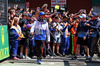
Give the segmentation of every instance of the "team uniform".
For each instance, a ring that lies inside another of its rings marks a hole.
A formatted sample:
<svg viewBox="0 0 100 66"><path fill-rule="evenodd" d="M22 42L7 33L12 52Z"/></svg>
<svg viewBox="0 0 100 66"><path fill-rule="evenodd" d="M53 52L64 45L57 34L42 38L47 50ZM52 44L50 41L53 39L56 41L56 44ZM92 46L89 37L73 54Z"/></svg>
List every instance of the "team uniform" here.
<svg viewBox="0 0 100 66"><path fill-rule="evenodd" d="M36 50L37 60L41 60L42 55L43 53L43 49L44 47L43 46L46 40L47 40L48 43L50 40L50 35L49 30L48 23L43 20L42 23L40 19L38 19L38 20L34 22L34 24L31 29L30 32L33 33L34 33L35 46Z"/></svg>

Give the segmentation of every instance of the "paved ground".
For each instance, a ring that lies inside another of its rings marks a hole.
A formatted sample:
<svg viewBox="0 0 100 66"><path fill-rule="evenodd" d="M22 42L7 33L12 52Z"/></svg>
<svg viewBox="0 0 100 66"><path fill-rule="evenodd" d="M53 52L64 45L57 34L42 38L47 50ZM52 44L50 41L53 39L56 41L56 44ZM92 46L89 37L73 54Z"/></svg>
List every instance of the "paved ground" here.
<svg viewBox="0 0 100 66"><path fill-rule="evenodd" d="M95 57L91 60L93 61L87 61L86 62L85 57L78 56L78 60L71 60L71 57L73 56L68 56L64 57L54 57L53 59L49 59L49 57L45 58L47 59L42 59L42 63L41 66L94 66L100 66L100 60L97 59L97 57ZM38 65L36 62L36 58L29 60L24 59L16 60L7 60L3 62L0 63L0 66L39 66L41 65Z"/></svg>

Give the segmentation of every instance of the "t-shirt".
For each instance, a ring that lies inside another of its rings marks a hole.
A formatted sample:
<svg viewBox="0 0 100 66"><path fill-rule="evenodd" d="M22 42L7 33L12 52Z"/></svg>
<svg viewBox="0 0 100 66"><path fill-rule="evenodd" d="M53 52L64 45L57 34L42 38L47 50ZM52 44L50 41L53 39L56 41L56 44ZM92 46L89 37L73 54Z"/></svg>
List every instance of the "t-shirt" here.
<svg viewBox="0 0 100 66"><path fill-rule="evenodd" d="M19 23L20 27L23 27L23 24L26 24L27 26L27 23L25 19L21 19Z"/></svg>
<svg viewBox="0 0 100 66"><path fill-rule="evenodd" d="M56 28L56 29L60 30L64 29L63 28L59 23L53 22L53 27L55 27L56 26ZM61 35L62 34L58 31L56 31L52 34L54 34L54 37L60 37ZM56 25L59 24L58 25L57 27Z"/></svg>

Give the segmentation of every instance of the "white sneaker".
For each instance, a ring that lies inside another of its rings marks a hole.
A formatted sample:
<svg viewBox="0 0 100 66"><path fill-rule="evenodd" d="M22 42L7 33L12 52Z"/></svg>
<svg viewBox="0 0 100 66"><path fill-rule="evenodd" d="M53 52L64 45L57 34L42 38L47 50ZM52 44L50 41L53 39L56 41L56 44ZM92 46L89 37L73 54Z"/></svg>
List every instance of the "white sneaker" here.
<svg viewBox="0 0 100 66"><path fill-rule="evenodd" d="M55 57L51 56L50 59L53 59Z"/></svg>
<svg viewBox="0 0 100 66"><path fill-rule="evenodd" d="M49 56L51 55L46 55Z"/></svg>
<svg viewBox="0 0 100 66"><path fill-rule="evenodd" d="M30 57L26 56L25 55L25 59L32 59Z"/></svg>

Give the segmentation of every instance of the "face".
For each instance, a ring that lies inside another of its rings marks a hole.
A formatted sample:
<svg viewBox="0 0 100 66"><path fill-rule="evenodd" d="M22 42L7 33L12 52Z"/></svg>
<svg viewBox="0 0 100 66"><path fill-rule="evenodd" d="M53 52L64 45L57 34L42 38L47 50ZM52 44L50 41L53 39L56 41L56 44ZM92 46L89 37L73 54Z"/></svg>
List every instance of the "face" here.
<svg viewBox="0 0 100 66"><path fill-rule="evenodd" d="M61 14L59 14L58 17L61 17Z"/></svg>
<svg viewBox="0 0 100 66"><path fill-rule="evenodd" d="M21 11L23 11L22 7L20 10Z"/></svg>
<svg viewBox="0 0 100 66"><path fill-rule="evenodd" d="M40 18L41 19L43 20L45 17L45 15L41 15Z"/></svg>
<svg viewBox="0 0 100 66"><path fill-rule="evenodd" d="M28 30L32 29L30 28L32 27L28 28Z"/></svg>
<svg viewBox="0 0 100 66"><path fill-rule="evenodd" d="M94 16L93 15L92 20L94 20L98 17L96 16Z"/></svg>
<svg viewBox="0 0 100 66"><path fill-rule="evenodd" d="M24 16L24 19L27 19L27 16Z"/></svg>
<svg viewBox="0 0 100 66"><path fill-rule="evenodd" d="M30 21L30 24L35 23L32 21Z"/></svg>
<svg viewBox="0 0 100 66"><path fill-rule="evenodd" d="M55 19L55 22L58 22L58 19Z"/></svg>
<svg viewBox="0 0 100 66"><path fill-rule="evenodd" d="M15 12L13 12L13 15L15 15Z"/></svg>
<svg viewBox="0 0 100 66"><path fill-rule="evenodd" d="M29 19L32 17L28 16L28 20Z"/></svg>
<svg viewBox="0 0 100 66"><path fill-rule="evenodd" d="M67 18L64 18L64 21L67 21Z"/></svg>
<svg viewBox="0 0 100 66"><path fill-rule="evenodd" d="M79 22L79 19L76 19L75 22Z"/></svg>
<svg viewBox="0 0 100 66"><path fill-rule="evenodd" d="M18 21L14 24L17 25L19 24L19 21Z"/></svg>
<svg viewBox="0 0 100 66"><path fill-rule="evenodd" d="M86 18L81 18L82 21L86 20Z"/></svg>

